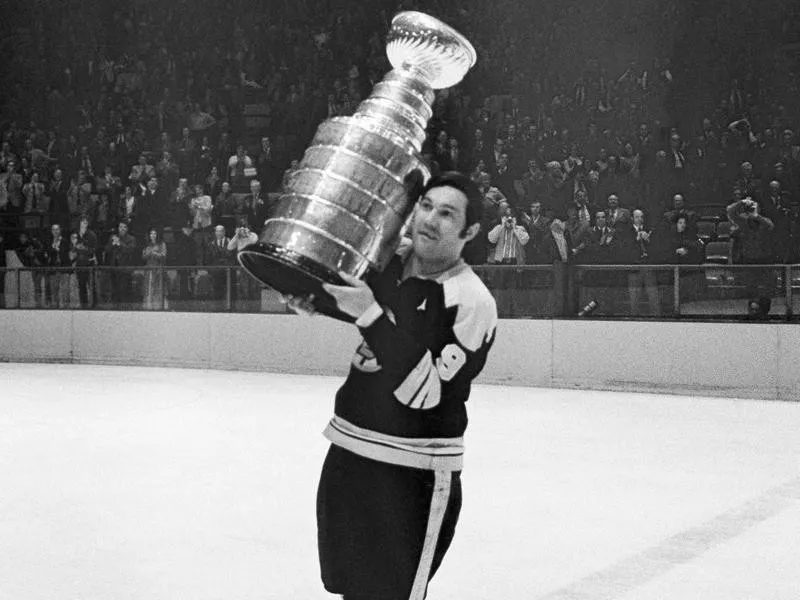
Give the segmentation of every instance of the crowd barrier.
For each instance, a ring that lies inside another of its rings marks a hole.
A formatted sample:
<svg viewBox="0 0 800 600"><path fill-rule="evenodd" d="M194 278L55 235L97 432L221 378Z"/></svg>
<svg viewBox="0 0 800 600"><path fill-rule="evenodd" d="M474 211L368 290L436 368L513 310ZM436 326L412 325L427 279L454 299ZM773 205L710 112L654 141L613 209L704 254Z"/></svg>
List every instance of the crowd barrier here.
<svg viewBox="0 0 800 600"><path fill-rule="evenodd" d="M481 266L474 269L496 298L500 318L512 319L535 318L629 318L663 320L686 319L707 320L746 318L748 300L759 297L770 298L768 318L795 321L800 313L800 265L573 265L557 265L535 266ZM8 309L74 309L200 312L283 313L287 311L278 294L262 286L237 266L165 267L121 267L92 266L79 268L32 268L0 269L0 307Z"/></svg>

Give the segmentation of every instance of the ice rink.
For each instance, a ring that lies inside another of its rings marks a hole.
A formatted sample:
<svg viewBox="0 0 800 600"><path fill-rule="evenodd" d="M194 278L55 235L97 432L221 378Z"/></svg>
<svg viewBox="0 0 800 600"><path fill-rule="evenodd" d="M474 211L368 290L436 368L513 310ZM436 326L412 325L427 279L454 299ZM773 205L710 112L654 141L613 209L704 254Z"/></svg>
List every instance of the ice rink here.
<svg viewBox="0 0 800 600"><path fill-rule="evenodd" d="M314 505L317 479L327 442L320 434L332 412L332 397L341 379L252 373L122 367L0 364L0 600L203 600L326 599L317 570ZM466 440L463 511L453 545L429 590L429 600L797 600L800 596L800 404L580 391L476 386L469 404L471 421Z"/></svg>

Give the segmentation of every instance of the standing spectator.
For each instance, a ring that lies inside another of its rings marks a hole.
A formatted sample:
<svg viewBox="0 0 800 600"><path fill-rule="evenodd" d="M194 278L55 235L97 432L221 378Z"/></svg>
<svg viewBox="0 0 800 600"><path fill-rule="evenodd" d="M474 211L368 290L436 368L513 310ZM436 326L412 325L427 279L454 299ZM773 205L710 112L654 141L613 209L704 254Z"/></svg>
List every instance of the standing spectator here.
<svg viewBox="0 0 800 600"><path fill-rule="evenodd" d="M197 255L201 256L204 248L211 237L211 230L213 205L211 197L205 194L202 184L198 184L194 186L194 195L189 203L189 209L192 219L192 224L194 232L193 236L197 247Z"/></svg>
<svg viewBox="0 0 800 600"><path fill-rule="evenodd" d="M7 273L6 272L7 265L6 252L8 250L8 246L6 243L2 232L0 230L0 309L5 308L6 307L5 296L5 285Z"/></svg>
<svg viewBox="0 0 800 600"><path fill-rule="evenodd" d="M194 231L192 222L188 221L183 224L179 232L174 236L174 241L169 245L168 252L168 261L171 266L181 267L177 271L179 286L179 300L184 301L189 300L191 296L190 287L190 282L192 278L193 269L187 268L197 266L201 261L197 251L198 247L196 242L193 238Z"/></svg>
<svg viewBox="0 0 800 600"><path fill-rule="evenodd" d="M45 196L45 188L44 184L40 182L38 173L33 173L30 181L23 186L22 192L25 199L24 208L25 213L35 213L45 214L48 210L49 199Z"/></svg>
<svg viewBox="0 0 800 600"><path fill-rule="evenodd" d="M187 178L180 178L178 182L178 186L172 193L170 197L165 221L167 226L177 229L181 227L184 222L192 220L191 213L189 206L192 198L192 193L189 187Z"/></svg>
<svg viewBox="0 0 800 600"><path fill-rule="evenodd" d="M89 267L97 265L97 258L96 256L98 241L96 234L89 227L89 220L85 217L80 220L78 231L73 235L77 236L76 250L77 254L76 261L76 273L77 287L80 306L83 308L94 306L94 287L91 282L93 270Z"/></svg>
<svg viewBox="0 0 800 600"><path fill-rule="evenodd" d="M763 205L763 212L775 225L773 237L775 259L778 263L791 264L800 259L798 251L798 241L800 241L800 207L792 203L788 194L781 191L781 184L777 181L771 181L768 186L768 190Z"/></svg>
<svg viewBox="0 0 800 600"><path fill-rule="evenodd" d="M630 225L631 219L631 213L629 209L621 207L620 204L619 197L615 194L611 194L607 200L607 207L606 211L608 224L615 229L618 225L622 226L626 226Z"/></svg>
<svg viewBox="0 0 800 600"><path fill-rule="evenodd" d="M547 264L551 262L551 253L549 247L550 226L551 220L542 214L541 203L536 200L530 204L529 212L521 214L521 224L525 227L529 235L529 242L526 249L527 264Z"/></svg>
<svg viewBox="0 0 800 600"><path fill-rule="evenodd" d="M267 218L270 206L265 197L264 199L261 189L261 183L257 180L250 181L250 193L245 198L245 202L247 209L248 219L257 235L260 232Z"/></svg>
<svg viewBox="0 0 800 600"><path fill-rule="evenodd" d="M172 155L168 150L162 153L162 159L156 165L155 172L160 181L159 184L164 189L171 189L177 185L181 173L187 173L184 167L173 160Z"/></svg>
<svg viewBox="0 0 800 600"><path fill-rule="evenodd" d="M572 256L572 262L577 263L584 262L586 250L591 242L591 228L590 224L579 217L578 210L574 207L567 207L567 219L565 223L565 229L570 241L570 252Z"/></svg>
<svg viewBox="0 0 800 600"><path fill-rule="evenodd" d="M45 296L48 308L65 308L67 304L69 274L62 268L70 266L69 251L69 242L62 235L60 224L53 224L50 230L51 236L45 247L46 259L47 266L54 269L48 272Z"/></svg>
<svg viewBox="0 0 800 600"><path fill-rule="evenodd" d="M105 248L106 264L112 268L110 274L112 293L112 302L117 305L123 302L131 302L131 271L124 267L130 267L136 264L137 256L137 241L129 232L127 223L121 222L118 226L117 232L112 234Z"/></svg>
<svg viewBox="0 0 800 600"><path fill-rule="evenodd" d="M195 140L191 138L189 127L183 127L181 138L175 146L177 154L177 161L180 168L180 172L187 175L187 176L195 172L197 158L196 154L197 144Z"/></svg>
<svg viewBox="0 0 800 600"><path fill-rule="evenodd" d="M13 160L9 160L6 165L6 172L0 175L0 189L4 193L0 193L0 211L4 211L12 213L20 213L23 209L23 196L22 191L24 183L22 174L17 172L16 165L17 163Z"/></svg>
<svg viewBox="0 0 800 600"><path fill-rule="evenodd" d="M208 136L203 136L201 144L198 149L197 166L194 176L195 180L196 180L211 172L212 168L216 169L217 173L220 171L216 161L214 150L210 144Z"/></svg>
<svg viewBox="0 0 800 600"><path fill-rule="evenodd" d="M760 214L758 203L748 197L731 204L727 208L728 217L737 227L734 234L738 243L740 251L739 259L742 264L759 265L770 264L773 260L772 234L775 227L770 219ZM774 284L775 274L771 269L756 267L745 270L746 290L749 297L748 306L748 314L752 317L764 318L769 314Z"/></svg>
<svg viewBox="0 0 800 600"><path fill-rule="evenodd" d="M265 136L261 138L260 144L259 153L256 159L256 166L258 177L267 193L276 192L280 191L281 179L281 170L274 155L270 138Z"/></svg>
<svg viewBox="0 0 800 600"><path fill-rule="evenodd" d="M235 234L229 241L227 248L234 256L240 251L251 244L257 243L258 239L257 235L249 229L246 218L241 218L239 227L237 227ZM237 290L237 297L247 300L251 297L255 286L253 278L242 269L237 269L237 282L233 285Z"/></svg>
<svg viewBox="0 0 800 600"><path fill-rule="evenodd" d="M232 252L228 250L228 246L231 240L226 235L225 228L221 224L214 227L214 238L211 240L206 248L205 259L206 266L210 267L214 298L217 300L223 300L226 293L228 276L226 267L233 266L235 258Z"/></svg>
<svg viewBox="0 0 800 600"><path fill-rule="evenodd" d="M254 164L251 158L247 154L244 145L239 144L235 154L228 159L227 168L227 176L232 185L235 190L247 190L250 179L255 176L254 169Z"/></svg>
<svg viewBox="0 0 800 600"><path fill-rule="evenodd" d="M148 232L148 243L143 250L142 257L146 266L144 284L144 310L166 310L166 299L164 295L164 268L167 257L167 248L165 243L161 240L157 229L151 228Z"/></svg>
<svg viewBox="0 0 800 600"><path fill-rule="evenodd" d="M595 212L595 224L590 233L590 243L588 257L590 262L594 264L607 264L612 263L615 257L618 244L617 238L614 229L610 227L607 221L607 213L603 210Z"/></svg>
<svg viewBox="0 0 800 600"><path fill-rule="evenodd" d="M147 158L145 154L140 154L137 164L132 166L129 176L129 180L132 186L140 185L145 186L148 180L154 177L157 175L154 167L147 162Z"/></svg>
<svg viewBox="0 0 800 600"><path fill-rule="evenodd" d="M218 173L217 166L212 166L209 173L204 179L206 193L213 199L217 198L221 191L222 181Z"/></svg>
<svg viewBox="0 0 800 600"><path fill-rule="evenodd" d="M511 208L507 203L502 203L499 209L499 223L488 232L489 243L495 244L495 248L491 262L495 264L508 265L525 263L525 252L524 247L528 244L530 237L524 227L518 225Z"/></svg>
<svg viewBox="0 0 800 600"><path fill-rule="evenodd" d="M69 182L64 178L64 173L62 169L58 168L54 171L52 180L50 182L48 190L50 198L49 206L50 210L51 220L60 222L68 220L69 210L68 195L70 186Z"/></svg>
<svg viewBox="0 0 800 600"><path fill-rule="evenodd" d="M637 317L640 313L639 308L642 286L647 296L650 313L655 317L661 316L661 307L655 271L645 267L651 263L651 250L653 230L645 227L645 216L643 211L637 209L632 212L633 223L621 224L617 227L621 244L627 248L628 261L632 264L640 264L646 266L640 270L628 271L628 288L631 307L631 315Z"/></svg>

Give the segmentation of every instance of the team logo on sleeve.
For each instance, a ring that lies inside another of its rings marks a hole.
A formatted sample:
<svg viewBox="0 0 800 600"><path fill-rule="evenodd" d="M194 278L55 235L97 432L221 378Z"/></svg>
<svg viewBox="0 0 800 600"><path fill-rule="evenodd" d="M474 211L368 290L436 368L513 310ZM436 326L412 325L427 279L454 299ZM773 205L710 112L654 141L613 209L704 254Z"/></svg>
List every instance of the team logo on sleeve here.
<svg viewBox="0 0 800 600"><path fill-rule="evenodd" d="M351 364L357 369L363 372L370 373L374 373L381 370L381 366L378 362L373 352L366 342L363 340L356 350L352 359Z"/></svg>

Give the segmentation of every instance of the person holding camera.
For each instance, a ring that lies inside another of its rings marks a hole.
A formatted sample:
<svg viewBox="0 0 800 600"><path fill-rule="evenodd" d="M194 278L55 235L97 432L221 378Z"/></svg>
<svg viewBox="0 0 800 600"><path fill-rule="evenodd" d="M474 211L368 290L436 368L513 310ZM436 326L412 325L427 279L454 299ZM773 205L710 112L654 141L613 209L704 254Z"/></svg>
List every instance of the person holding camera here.
<svg viewBox="0 0 800 600"><path fill-rule="evenodd" d="M511 208L507 202L502 202L498 210L500 222L488 232L489 243L496 244L490 262L497 264L525 264L524 246L528 244L530 236L523 226L518 224Z"/></svg>
<svg viewBox="0 0 800 600"><path fill-rule="evenodd" d="M245 217L239 220L239 226L235 231L234 235L229 241L227 247L228 252L232 252L234 257L244 248L258 241L258 236L250 230L248 221ZM242 299L249 300L255 287L255 280L240 268L236 270L238 283L232 285L232 292ZM236 300L232 299L232 302Z"/></svg>
<svg viewBox="0 0 800 600"><path fill-rule="evenodd" d="M737 227L733 235L736 236L739 248L739 260L741 264L761 265L772 264L774 255L772 235L775 227L773 221L761 214L758 203L750 197L746 197L727 206L728 217ZM771 269L758 267L743 271L748 298L748 316L765 318L769 313L774 285L775 274Z"/></svg>

